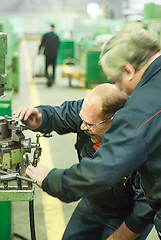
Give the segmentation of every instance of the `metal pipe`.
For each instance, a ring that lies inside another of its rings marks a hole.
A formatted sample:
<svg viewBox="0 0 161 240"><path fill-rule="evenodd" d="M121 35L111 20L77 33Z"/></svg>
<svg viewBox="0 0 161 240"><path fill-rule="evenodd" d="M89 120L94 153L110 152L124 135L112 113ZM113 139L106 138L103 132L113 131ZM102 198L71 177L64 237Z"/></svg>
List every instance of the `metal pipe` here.
<svg viewBox="0 0 161 240"><path fill-rule="evenodd" d="M5 181L9 180L7 181L13 180L17 178L23 180L37 184L36 183L38 182L36 180L30 179L30 178L19 175L19 173L14 173L8 174L6 171L0 170L0 174L4 174L4 176L2 176L1 175L0 180L4 181L7 180Z"/></svg>
<svg viewBox="0 0 161 240"><path fill-rule="evenodd" d="M31 200L29 202L29 209L30 223L31 238L31 240L36 240L35 226L34 215L34 202L35 201Z"/></svg>

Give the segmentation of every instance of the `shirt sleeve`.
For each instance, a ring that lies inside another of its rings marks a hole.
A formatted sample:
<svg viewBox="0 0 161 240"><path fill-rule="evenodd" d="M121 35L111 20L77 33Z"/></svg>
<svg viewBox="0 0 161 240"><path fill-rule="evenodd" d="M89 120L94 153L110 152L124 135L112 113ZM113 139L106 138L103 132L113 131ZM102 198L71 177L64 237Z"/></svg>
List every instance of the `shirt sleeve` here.
<svg viewBox="0 0 161 240"><path fill-rule="evenodd" d="M78 199L81 198L98 193L105 190L116 183L125 176L129 174L140 167L147 159L147 151L146 146L142 137L138 132L136 128L132 125L132 121L127 121L125 120L131 116L127 116L123 110L122 113L117 116L116 112L111 128L105 133L101 146L94 155L92 159L90 158L83 158L79 164L76 164L69 168L64 170L56 169L48 176L45 181L47 181L50 188L49 194L55 197L59 198L63 201L67 201L67 197L70 200L73 196ZM45 191L45 187L42 189Z"/></svg>
<svg viewBox="0 0 161 240"><path fill-rule="evenodd" d="M61 179L65 171L64 169L58 170L58 172L56 168L54 169L53 169L49 172L48 176L44 179L42 183L42 187L43 191L47 192L48 194L58 198L63 201L67 203L73 202L74 201L78 201L79 199L79 198L74 192L69 194L67 193L69 192L64 192L64 191L59 189L61 189L61 182L57 182L58 181L51 182L54 175L54 178L57 177L57 179ZM55 191L56 189L58 190L57 192ZM53 193L53 189L55 189L54 191ZM60 183L60 185L58 184ZM59 188L58 186L59 185Z"/></svg>
<svg viewBox="0 0 161 240"><path fill-rule="evenodd" d="M134 205L132 211L125 220L125 223L128 228L133 232L139 234L143 231L144 231L148 224L153 223L154 216L156 212L152 209L148 203L140 186L140 184L139 173L137 172L132 178L132 182L131 182L134 193Z"/></svg>
<svg viewBox="0 0 161 240"><path fill-rule="evenodd" d="M34 131L39 131L45 133L49 133L53 131L55 131L59 134L63 134L67 133L72 132L76 133L78 128L79 128L81 121L79 114L83 100L79 100L77 101L68 101L64 102L61 106L57 106L43 105L37 107L40 113L41 111L42 115L42 122L41 126L37 129Z"/></svg>

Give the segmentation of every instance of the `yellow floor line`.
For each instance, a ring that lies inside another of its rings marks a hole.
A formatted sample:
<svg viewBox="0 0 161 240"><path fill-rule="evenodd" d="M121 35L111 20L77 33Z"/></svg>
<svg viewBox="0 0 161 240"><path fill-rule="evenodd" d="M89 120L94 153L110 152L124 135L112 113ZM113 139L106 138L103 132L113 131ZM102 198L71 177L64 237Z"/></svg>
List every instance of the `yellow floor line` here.
<svg viewBox="0 0 161 240"><path fill-rule="evenodd" d="M49 240L60 240L62 235L65 228L65 224L61 202L57 199L50 196L43 192L42 191L42 196L44 211L44 215L46 224L47 238ZM24 39L22 42L22 49L23 49L26 62L26 65L30 90L31 98L31 105L34 106L41 105L40 100L37 88L32 78L32 72L31 63L27 48L26 42ZM45 138L41 138L42 155L41 158L41 165L46 165L51 169L54 167L53 164L51 152L48 140Z"/></svg>

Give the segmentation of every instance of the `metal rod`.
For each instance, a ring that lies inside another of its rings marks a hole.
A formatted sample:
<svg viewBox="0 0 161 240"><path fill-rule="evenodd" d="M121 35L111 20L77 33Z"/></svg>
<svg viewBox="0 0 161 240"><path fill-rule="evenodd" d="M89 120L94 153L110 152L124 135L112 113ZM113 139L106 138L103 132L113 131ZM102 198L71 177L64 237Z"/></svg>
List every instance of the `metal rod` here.
<svg viewBox="0 0 161 240"><path fill-rule="evenodd" d="M18 175L17 178L18 178L22 180L23 180L34 183L35 183L36 185L37 181L23 176Z"/></svg>
<svg viewBox="0 0 161 240"><path fill-rule="evenodd" d="M34 183L35 183L36 185L37 181L29 178L28 177L20 176L19 173L10 174L5 171L1 170L0 169L0 174L9 175L5 177L7 178L3 177L0 178L6 180L8 180L6 179L11 180L12 180L17 178L23 180Z"/></svg>

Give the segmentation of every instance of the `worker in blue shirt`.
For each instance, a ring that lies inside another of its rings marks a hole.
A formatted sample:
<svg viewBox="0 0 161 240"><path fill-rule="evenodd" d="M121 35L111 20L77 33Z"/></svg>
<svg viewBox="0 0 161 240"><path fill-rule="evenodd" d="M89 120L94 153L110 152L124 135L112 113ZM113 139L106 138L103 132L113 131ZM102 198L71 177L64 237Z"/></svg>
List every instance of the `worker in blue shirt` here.
<svg viewBox="0 0 161 240"><path fill-rule="evenodd" d="M134 239L134 237L140 240L146 239L147 236L151 229L152 225L148 225L153 219L155 213L148 204L140 187L140 183L138 173L134 173L134 174L126 176L120 181L112 187L92 196L82 199L75 210L63 236L62 240L76 240L78 239L87 240L91 239L100 240L106 239L121 225L124 229L121 234L127 235L126 239ZM25 124L32 129L43 132L50 132L54 130L59 134L63 134L71 132L77 133L77 140L75 147L78 153L79 160L81 163L83 157L90 157L92 162L92 157L99 148L105 132L107 131L111 124L114 113L124 106L127 100L127 95L115 86L110 84L104 84L98 86L88 94L85 100L71 101L66 101L60 106L40 106L36 108L21 107L16 113ZM49 170L44 166L40 166L36 168L29 166L26 173L30 176L30 174L34 169L40 178L36 178L40 187ZM66 202L78 200L78 197L74 195ZM53 188L53 182L42 188L47 189ZM88 167L85 172L88 176ZM25 119L27 117L27 121L21 119Z"/></svg>

